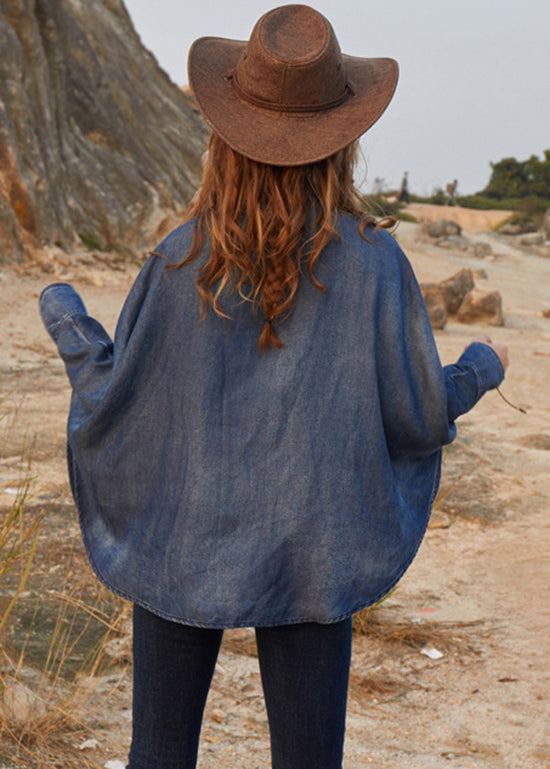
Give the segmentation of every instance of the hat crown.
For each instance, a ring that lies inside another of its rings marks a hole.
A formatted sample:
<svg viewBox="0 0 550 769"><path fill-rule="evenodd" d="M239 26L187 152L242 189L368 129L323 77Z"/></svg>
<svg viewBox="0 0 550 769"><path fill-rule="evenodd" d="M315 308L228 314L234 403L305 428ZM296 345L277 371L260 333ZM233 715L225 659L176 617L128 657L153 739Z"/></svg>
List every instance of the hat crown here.
<svg viewBox="0 0 550 769"><path fill-rule="evenodd" d="M262 107L282 111L313 111L327 109L342 101L348 95L346 76L339 45L332 27L326 18L312 8L302 5L289 5L274 9L260 18L253 30L247 47L237 64L233 76L240 97Z"/></svg>

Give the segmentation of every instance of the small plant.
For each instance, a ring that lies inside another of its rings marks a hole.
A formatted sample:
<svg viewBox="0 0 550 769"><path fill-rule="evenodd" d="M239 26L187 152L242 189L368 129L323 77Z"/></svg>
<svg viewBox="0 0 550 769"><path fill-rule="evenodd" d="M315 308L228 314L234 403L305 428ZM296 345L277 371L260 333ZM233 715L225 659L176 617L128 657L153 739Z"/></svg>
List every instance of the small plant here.
<svg viewBox="0 0 550 769"><path fill-rule="evenodd" d="M359 635L366 635L369 633L373 613L380 609L388 598L397 590L397 586L393 588L384 596L372 605L360 611L353 616L352 623L353 633Z"/></svg>
<svg viewBox="0 0 550 769"><path fill-rule="evenodd" d="M0 645L2 640L7 621L19 597L24 590L30 573L40 531L42 516L38 515L29 521L24 515L24 503L28 494L30 481L28 476L19 488L12 504L2 515L0 521L0 588L2 588L2 601L0 615ZM4 592L6 578L10 578L14 585L8 596Z"/></svg>
<svg viewBox="0 0 550 769"><path fill-rule="evenodd" d="M450 201L444 190L440 187L434 189L431 196L427 200L427 202L436 205L445 205Z"/></svg>
<svg viewBox="0 0 550 769"><path fill-rule="evenodd" d="M104 250L104 245L99 235L95 232L83 232L79 234L80 240L88 251L92 251L96 250L100 251Z"/></svg>
<svg viewBox="0 0 550 769"><path fill-rule="evenodd" d="M378 218L391 217L401 221L405 221L416 222L415 218L406 212L402 203L397 200L393 197L389 197L383 194L372 194L363 196L365 203L374 216Z"/></svg>

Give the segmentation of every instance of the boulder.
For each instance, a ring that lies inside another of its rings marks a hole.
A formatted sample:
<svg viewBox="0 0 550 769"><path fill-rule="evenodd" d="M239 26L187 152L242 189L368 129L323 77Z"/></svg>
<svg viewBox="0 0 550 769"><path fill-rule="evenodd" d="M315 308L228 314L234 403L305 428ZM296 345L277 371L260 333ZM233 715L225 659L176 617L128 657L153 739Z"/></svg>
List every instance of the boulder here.
<svg viewBox="0 0 550 769"><path fill-rule="evenodd" d="M438 239L435 244L439 247L449 249L453 249L465 251L471 246L470 241L462 235L450 235Z"/></svg>
<svg viewBox="0 0 550 769"><path fill-rule="evenodd" d="M443 329L447 321L447 311L443 291L438 284L422 284L420 287L422 295L424 299L432 327L435 329Z"/></svg>
<svg viewBox="0 0 550 769"><path fill-rule="evenodd" d="M440 282L439 287L441 289L447 313L453 315L457 313L465 297L474 287L474 278L472 269L464 268L449 278Z"/></svg>
<svg viewBox="0 0 550 769"><path fill-rule="evenodd" d="M545 213L542 224L542 231L545 239L550 241L550 207Z"/></svg>
<svg viewBox="0 0 550 769"><path fill-rule="evenodd" d="M486 291L474 288L466 294L457 314L457 320L463 323L472 324L484 324L494 326L502 326L504 322L502 308L502 297L498 291Z"/></svg>
<svg viewBox="0 0 550 769"><path fill-rule="evenodd" d="M6 721L21 727L28 725L29 721L34 720L38 720L46 714L46 706L38 694L34 692L27 686L20 682L8 679L4 686L2 696L0 703L0 716Z"/></svg>
<svg viewBox="0 0 550 769"><path fill-rule="evenodd" d="M480 241L476 241L468 248L475 256L479 258L483 258L492 255L493 251L491 245L488 243Z"/></svg>
<svg viewBox="0 0 550 769"><path fill-rule="evenodd" d="M440 219L431 223L426 226L426 231L432 238L441 238L453 235L461 235L462 229L459 224L451 220L445 219Z"/></svg>
<svg viewBox="0 0 550 769"><path fill-rule="evenodd" d="M479 279L486 280L488 279L488 275L486 270L484 269L476 269L478 270L473 270L473 275L474 279Z"/></svg>
<svg viewBox="0 0 550 769"><path fill-rule="evenodd" d="M539 248L537 253L541 256L545 258L550 258L550 244L545 244Z"/></svg>
<svg viewBox="0 0 550 769"><path fill-rule="evenodd" d="M518 224L514 224L508 223L499 228L498 231L500 234L514 236L522 234L522 227Z"/></svg>
<svg viewBox="0 0 550 769"><path fill-rule="evenodd" d="M527 246L538 246L544 244L544 237L542 233L537 232L533 233L528 233L523 235L520 240L520 244Z"/></svg>

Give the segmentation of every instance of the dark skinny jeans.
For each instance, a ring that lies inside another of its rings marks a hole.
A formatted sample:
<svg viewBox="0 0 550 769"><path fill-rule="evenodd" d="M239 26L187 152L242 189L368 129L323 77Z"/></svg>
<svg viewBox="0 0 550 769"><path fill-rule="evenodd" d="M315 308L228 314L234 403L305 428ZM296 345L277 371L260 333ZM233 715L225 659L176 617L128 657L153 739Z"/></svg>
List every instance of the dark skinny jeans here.
<svg viewBox="0 0 550 769"><path fill-rule="evenodd" d="M273 769L341 769L343 752L347 694L351 653L351 618L341 622L325 625L311 623L255 629L261 676L270 730ZM129 769L195 769L203 713L224 630L202 629L167 621L135 605L134 610L134 677L133 732Z"/></svg>

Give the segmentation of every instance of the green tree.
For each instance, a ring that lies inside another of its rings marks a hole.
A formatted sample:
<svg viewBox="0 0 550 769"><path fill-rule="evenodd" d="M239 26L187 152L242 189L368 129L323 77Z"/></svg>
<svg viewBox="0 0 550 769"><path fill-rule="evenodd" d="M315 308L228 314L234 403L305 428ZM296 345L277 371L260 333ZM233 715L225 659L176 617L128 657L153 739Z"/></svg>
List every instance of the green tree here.
<svg viewBox="0 0 550 769"><path fill-rule="evenodd" d="M545 150L542 159L535 155L524 161L519 161L512 157L503 159L495 163L491 163L492 172L489 182L486 187L480 194L492 199L499 200L506 198L518 198L533 197L550 199L550 150Z"/></svg>

